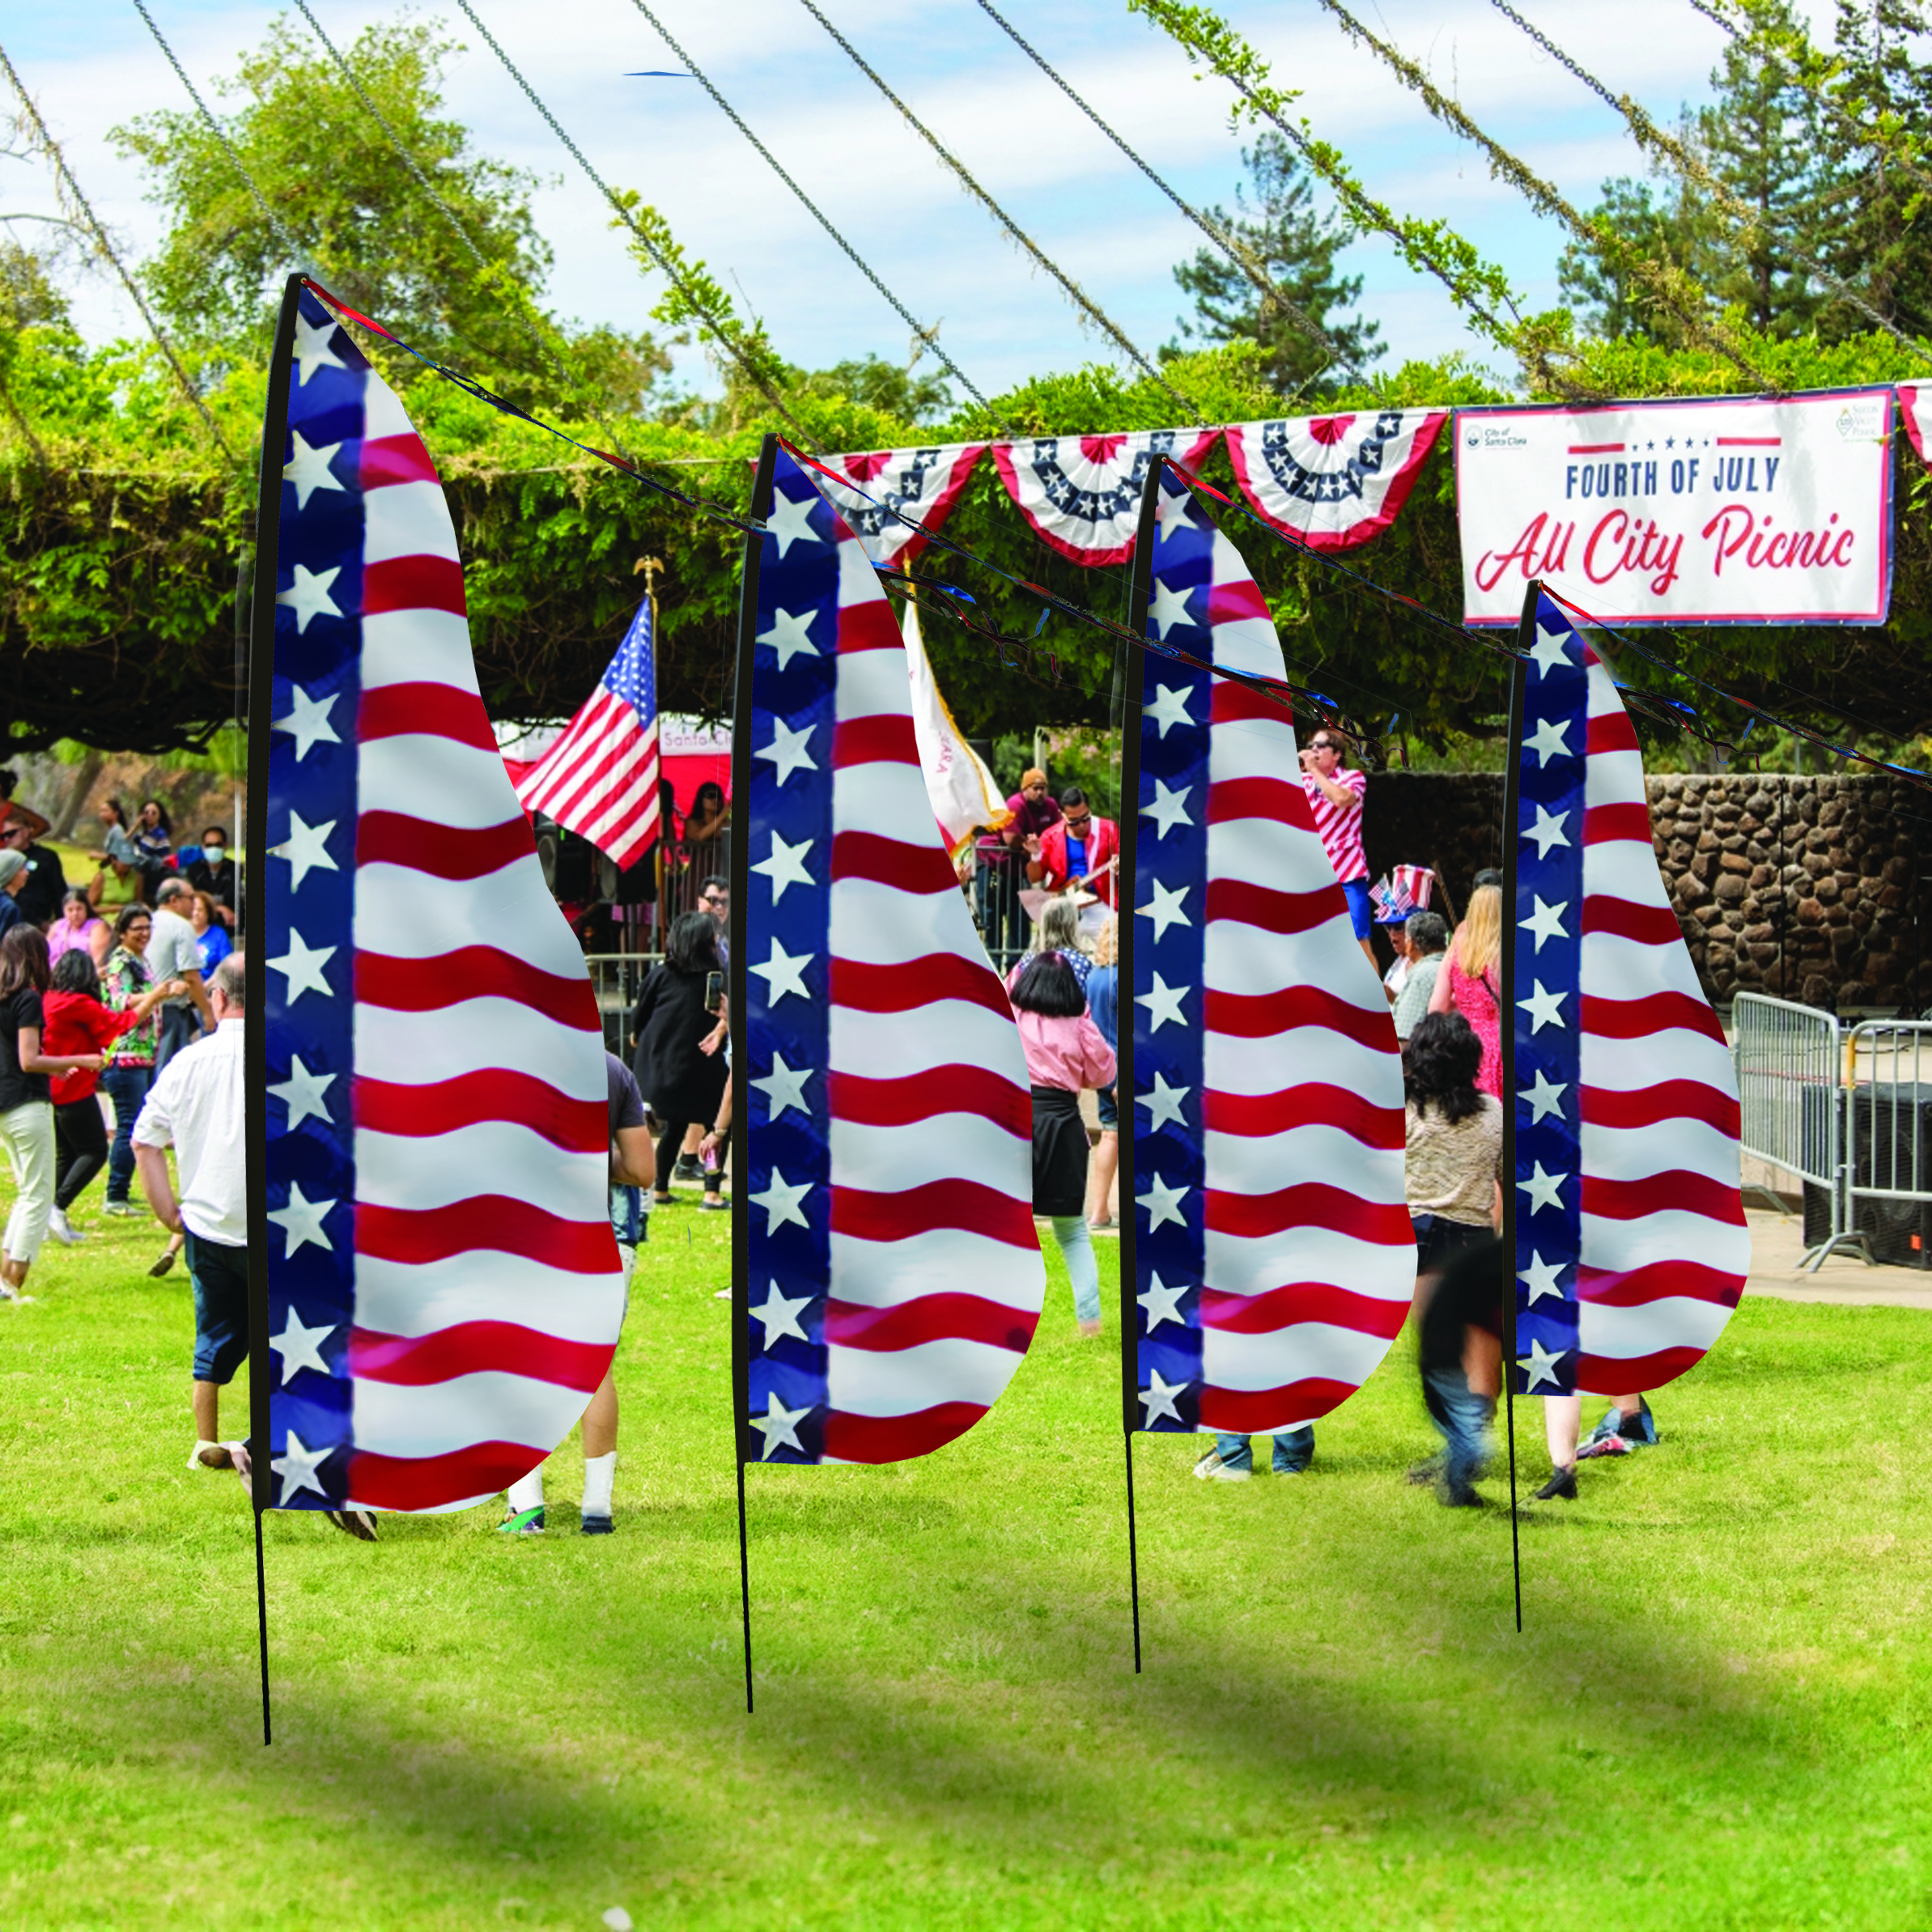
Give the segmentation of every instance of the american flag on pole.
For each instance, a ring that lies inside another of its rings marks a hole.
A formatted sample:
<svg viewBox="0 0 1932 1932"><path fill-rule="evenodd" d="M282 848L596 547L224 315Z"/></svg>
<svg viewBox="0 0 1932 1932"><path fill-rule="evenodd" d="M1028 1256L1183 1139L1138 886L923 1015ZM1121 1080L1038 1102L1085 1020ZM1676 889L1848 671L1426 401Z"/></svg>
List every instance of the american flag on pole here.
<svg viewBox="0 0 1932 1932"><path fill-rule="evenodd" d="M884 1463L928 1453L965 1432L1002 1393L1029 1345L1042 1307L1045 1275L1031 1212L1030 1089L1017 1027L936 832L915 739L902 635L863 547L800 465L779 448L757 573L749 715L737 746L750 881L741 911L746 1013L743 1080L749 1305L739 1413L751 1457L767 1461Z"/></svg>
<svg viewBox="0 0 1932 1932"><path fill-rule="evenodd" d="M256 1338L255 1374L268 1377L274 1507L441 1510L482 1500L535 1467L577 1420L614 1353L624 1292L608 1210L605 1071L600 1021L581 953L550 896L479 694L466 623L462 565L440 482L401 403L312 292L299 295L286 426L270 425L270 459L282 465L267 821L273 842L261 865L268 945L266 1028L269 1334Z"/></svg>
<svg viewBox="0 0 1932 1932"><path fill-rule="evenodd" d="M1522 1392L1622 1394L1654 1389L1692 1367L1721 1335L1749 1272L1750 1242L1741 1200L1739 1089L1723 1030L1702 991L1655 861L1637 738L1609 674L1565 611L1537 588L1518 766L1517 885L1512 941L1515 1065L1518 1386Z"/></svg>
<svg viewBox="0 0 1932 1932"><path fill-rule="evenodd" d="M1246 686L1163 658L1144 653L1138 834L1133 894L1133 1140L1140 1427L1153 1431L1278 1432L1327 1414L1362 1384L1399 1332L1412 1297L1416 1255L1403 1191L1403 1081L1386 995L1353 938L1345 901L1315 829L1301 783L1293 721L1284 707ZM1191 491L1163 475L1153 560L1148 636L1229 670L1281 678L1284 665L1269 609L1238 554Z"/></svg>
<svg viewBox="0 0 1932 1932"><path fill-rule="evenodd" d="M527 812L541 813L605 853L622 869L636 864L660 834L659 728L655 688L652 605L648 595L640 604L624 639L597 689L554 746L516 784L516 795Z"/></svg>

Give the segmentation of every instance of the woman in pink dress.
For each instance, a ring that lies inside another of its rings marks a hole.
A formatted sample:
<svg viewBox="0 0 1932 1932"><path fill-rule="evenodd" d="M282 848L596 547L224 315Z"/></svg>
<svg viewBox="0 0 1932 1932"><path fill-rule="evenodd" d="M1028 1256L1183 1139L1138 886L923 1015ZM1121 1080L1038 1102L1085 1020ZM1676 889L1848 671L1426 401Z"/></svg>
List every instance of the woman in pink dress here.
<svg viewBox="0 0 1932 1932"><path fill-rule="evenodd" d="M1476 1084L1480 1091L1502 1099L1502 1069L1500 1047L1500 953L1502 918L1501 891L1497 885L1483 885L1472 894L1464 920L1456 932L1429 1003L1430 1013L1459 1012L1476 1031L1482 1044L1482 1058Z"/></svg>
<svg viewBox="0 0 1932 1932"><path fill-rule="evenodd" d="M112 946L112 937L108 925L96 915L85 892L76 888L66 893L62 915L47 932L50 959L57 962L66 951L76 948L86 949L98 970Z"/></svg>

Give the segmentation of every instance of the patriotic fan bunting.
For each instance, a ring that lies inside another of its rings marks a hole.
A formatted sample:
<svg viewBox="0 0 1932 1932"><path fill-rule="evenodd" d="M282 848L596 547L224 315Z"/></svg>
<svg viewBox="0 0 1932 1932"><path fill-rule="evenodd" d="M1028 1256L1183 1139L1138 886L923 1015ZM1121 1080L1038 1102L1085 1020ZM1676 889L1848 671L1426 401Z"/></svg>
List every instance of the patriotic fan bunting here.
<svg viewBox="0 0 1932 1932"><path fill-rule="evenodd" d="M440 1510L480 1501L533 1468L574 1425L613 1359L624 1293L609 1215L605 1063L600 1022L583 957L551 898L477 687L455 533L436 473L399 400L312 294L300 293L286 425L271 425L270 459L282 465L267 820L272 843L260 863L267 944L266 1054L269 1330L255 1372L271 1375L270 1446L275 1507Z"/></svg>
<svg viewBox="0 0 1932 1932"><path fill-rule="evenodd" d="M875 564L907 566L925 549L928 538L905 520L936 531L949 516L986 445L972 444L830 456L816 475L821 486ZM840 471L852 486L846 488L825 469Z"/></svg>
<svg viewBox="0 0 1932 1932"><path fill-rule="evenodd" d="M1922 384L1898 384L1896 391L1900 406L1900 415L1913 451L1922 462L1932 461L1927 456L1921 407Z"/></svg>
<svg viewBox="0 0 1932 1932"><path fill-rule="evenodd" d="M1145 653L1138 834L1134 888L1133 1131L1140 1426L1155 1431L1275 1432L1313 1420L1342 1403L1379 1363L1404 1320L1413 1290L1416 1249L1404 1203L1403 1086L1399 1055L1386 998L1352 936L1345 901L1313 826L1289 713L1251 688ZM1280 678L1284 662L1268 608L1238 553L1193 494L1164 477L1152 570L1149 635L1226 669Z"/></svg>
<svg viewBox="0 0 1932 1932"><path fill-rule="evenodd" d="M1365 543L1393 524L1447 415L1445 410L1390 410L1373 415L1345 414L1229 425L1225 431L1229 457L1240 487L1254 510L1272 527L1318 550L1341 551Z"/></svg>
<svg viewBox="0 0 1932 1932"><path fill-rule="evenodd" d="M591 698L578 712L556 744L516 783L517 796L526 811L546 814L568 831L584 838L626 870L639 862L660 834L659 729L655 695L652 612L648 596L640 604L620 648Z"/></svg>
<svg viewBox="0 0 1932 1932"><path fill-rule="evenodd" d="M1515 1067L1518 1387L1524 1392L1622 1394L1655 1389L1695 1365L1720 1335L1745 1284L1751 1250L1741 1199L1739 1093L1723 1030L1702 991L1655 861L1637 739L1608 673L1563 610L1539 590L1519 761L1516 904L1512 932Z"/></svg>
<svg viewBox="0 0 1932 1932"><path fill-rule="evenodd" d="M1170 455L1191 468L1200 462L1222 432L1218 427L1042 438L992 446L992 453L1004 486L1031 526L1051 546L1084 567L1122 563L1131 555L1149 465L1156 455Z"/></svg>
<svg viewBox="0 0 1932 1932"><path fill-rule="evenodd" d="M936 835L913 732L905 645L864 550L800 466L779 450L758 568L742 826L749 842L749 895L741 910L747 1025L748 1376L740 1399L753 1452L766 1461L883 1463L928 1453L961 1434L1000 1395L1029 1344L1042 1307L1045 1273L1031 1214L1030 1091L1017 1030Z"/></svg>

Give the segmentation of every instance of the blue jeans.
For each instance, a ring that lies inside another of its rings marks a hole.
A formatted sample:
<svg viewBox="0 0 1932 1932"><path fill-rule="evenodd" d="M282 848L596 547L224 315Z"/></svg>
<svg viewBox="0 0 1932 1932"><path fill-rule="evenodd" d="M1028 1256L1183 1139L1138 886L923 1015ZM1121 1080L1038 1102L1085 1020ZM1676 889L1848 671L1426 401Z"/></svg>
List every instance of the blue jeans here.
<svg viewBox="0 0 1932 1932"><path fill-rule="evenodd" d="M157 1050L153 1074L157 1078L174 1055L200 1036L200 1020L197 1009L191 1004L163 1005L160 1011Z"/></svg>
<svg viewBox="0 0 1932 1932"><path fill-rule="evenodd" d="M108 1157L106 1200L125 1204L129 1200L134 1166L131 1135L140 1110L155 1078L153 1068L146 1065L108 1066L100 1072L99 1085L113 1105L116 1122L114 1138Z"/></svg>
<svg viewBox="0 0 1932 1932"><path fill-rule="evenodd" d="M1297 1429L1276 1433L1272 1438L1272 1468L1276 1474L1294 1474L1304 1471L1312 1461L1315 1434L1312 1424ZM1216 1437L1216 1450L1224 1465L1250 1470L1253 1465L1252 1440L1249 1436L1222 1433Z"/></svg>
<svg viewBox="0 0 1932 1932"><path fill-rule="evenodd" d="M1433 1420L1445 1439L1444 1484L1452 1497L1466 1493L1488 1461L1491 1452L1489 1430L1493 1415L1493 1402L1471 1391L1461 1367L1435 1368L1425 1373L1425 1398Z"/></svg>
<svg viewBox="0 0 1932 1932"><path fill-rule="evenodd" d="M1073 1293L1076 1321L1085 1323L1098 1323L1102 1316L1097 1263L1084 1214L1051 1219L1051 1229L1066 1263Z"/></svg>

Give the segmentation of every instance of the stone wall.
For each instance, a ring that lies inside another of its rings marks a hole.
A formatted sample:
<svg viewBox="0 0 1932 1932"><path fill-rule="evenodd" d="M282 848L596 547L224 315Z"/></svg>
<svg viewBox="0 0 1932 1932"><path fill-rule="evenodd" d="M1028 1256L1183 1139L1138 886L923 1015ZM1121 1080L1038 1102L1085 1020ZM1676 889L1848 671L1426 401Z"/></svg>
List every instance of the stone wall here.
<svg viewBox="0 0 1932 1932"><path fill-rule="evenodd" d="M1653 776L1648 787L1657 856L1707 993L1722 1001L1741 989L1763 991L1826 1008L1896 1007L1916 1013L1932 1002L1932 803L1917 786L1883 775L1786 776L1741 775ZM1440 864L1457 907L1465 904L1475 870L1500 863L1502 782L1499 775L1373 774L1368 792L1367 855L1377 877L1396 862Z"/></svg>

